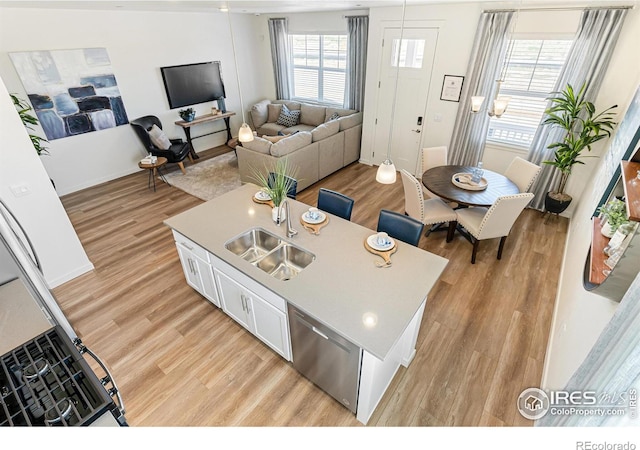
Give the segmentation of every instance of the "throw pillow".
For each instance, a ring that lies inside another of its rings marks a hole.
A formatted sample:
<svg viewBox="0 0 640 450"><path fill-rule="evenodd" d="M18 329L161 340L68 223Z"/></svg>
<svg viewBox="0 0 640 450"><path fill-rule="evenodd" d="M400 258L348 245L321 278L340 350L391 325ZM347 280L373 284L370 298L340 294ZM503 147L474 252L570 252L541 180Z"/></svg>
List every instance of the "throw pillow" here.
<svg viewBox="0 0 640 450"><path fill-rule="evenodd" d="M275 143L282 139L283 139L289 135L285 135L273 136L263 135L262 138L267 140L273 143Z"/></svg>
<svg viewBox="0 0 640 450"><path fill-rule="evenodd" d="M282 110L282 104L268 104L267 106L268 114L267 123L276 123Z"/></svg>
<svg viewBox="0 0 640 450"><path fill-rule="evenodd" d="M327 119L326 123L327 122L339 119L341 116L337 113L339 112L335 112Z"/></svg>
<svg viewBox="0 0 640 450"><path fill-rule="evenodd" d="M299 123L300 116L301 110L289 110L286 105L282 104L282 110L278 119L277 124L287 127L293 127Z"/></svg>
<svg viewBox="0 0 640 450"><path fill-rule="evenodd" d="M160 149L167 150L171 147L171 143L169 139L166 135L158 126L154 124L148 131L148 133L153 144Z"/></svg>

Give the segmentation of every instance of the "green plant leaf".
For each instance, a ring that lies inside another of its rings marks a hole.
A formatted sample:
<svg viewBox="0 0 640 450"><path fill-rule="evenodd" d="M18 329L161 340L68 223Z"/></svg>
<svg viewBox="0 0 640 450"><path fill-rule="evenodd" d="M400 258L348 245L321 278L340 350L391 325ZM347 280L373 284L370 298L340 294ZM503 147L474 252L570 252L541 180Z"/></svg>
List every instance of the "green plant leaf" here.
<svg viewBox="0 0 640 450"><path fill-rule="evenodd" d="M543 126L549 125L559 127L566 131L566 135L561 142L550 143L547 148L554 151L554 159L542 163L554 166L563 174L558 189L554 192L562 193L568 177L574 164L585 164L577 158L583 157L582 152L591 150L592 144L610 136L616 124L614 120L616 105L610 107L597 114L594 103L585 100L586 90L586 84L582 85L576 94L572 84L567 84L562 91L552 92L548 99L551 103L545 112L546 116L542 122Z"/></svg>

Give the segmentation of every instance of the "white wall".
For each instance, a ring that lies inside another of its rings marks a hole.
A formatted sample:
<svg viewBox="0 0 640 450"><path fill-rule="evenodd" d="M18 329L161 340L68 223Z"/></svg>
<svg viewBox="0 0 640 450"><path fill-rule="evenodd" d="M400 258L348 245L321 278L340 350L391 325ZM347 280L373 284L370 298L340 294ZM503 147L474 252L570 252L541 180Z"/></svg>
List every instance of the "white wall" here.
<svg viewBox="0 0 640 450"><path fill-rule="evenodd" d="M64 209L53 188L50 180L33 146L26 130L22 124L4 84L0 78L0 161L0 197L15 215L29 237L41 262L44 275L50 287L54 287L92 269L93 265L89 261ZM23 196L14 196L12 189L16 187L24 187L30 192Z"/></svg>
<svg viewBox="0 0 640 450"><path fill-rule="evenodd" d="M415 21L426 22L427 26L438 29L437 45L427 103L420 147L448 145L452 135L458 103L439 100L444 75L465 75L478 19L483 7L479 2L468 4L420 6L407 6L405 16L405 26L409 27ZM373 160L372 155L375 151L386 153L387 143L374 141L377 104L377 85L384 27L395 26L399 27L402 14L402 7L371 8L370 19L363 125L362 147L360 161L370 165Z"/></svg>
<svg viewBox="0 0 640 450"><path fill-rule="evenodd" d="M591 238L591 217L603 192L600 184L592 181L602 179L604 157L589 159L588 163L573 174L570 179L576 191L582 192L582 197L576 202L567 237L562 273L543 375L543 386L548 389L561 388L580 364L617 308L618 304L602 297L585 291L582 285L582 274ZM638 43L640 43L640 10L634 9L629 12L596 103L598 109L617 103L619 107L619 119L622 119L627 108L640 83L640 66L637 61Z"/></svg>
<svg viewBox="0 0 640 450"><path fill-rule="evenodd" d="M94 11L0 8L0 74L10 92L16 92L27 98L7 52L20 51L103 47L107 49L129 119L151 114L159 117L169 137L184 137L183 130L173 124L179 118L176 110L169 110L159 67L213 60L221 60L227 96L226 104L228 110L239 112L240 105L228 23L225 14L219 12L205 13L146 12L122 10L116 11ZM49 145L51 155L43 158L43 162L50 177L55 181L58 194L62 195L137 171L137 161L146 153L130 125L125 126L54 140ZM254 90L256 73L252 66L255 35L253 31L254 16L232 14L237 50L243 56L239 59L242 69L243 91L247 89L246 102L263 96ZM226 140L226 133L219 133L193 141L197 151L223 144ZM193 127L192 136L203 134L222 128L223 122ZM198 114L208 113L214 102L194 106ZM232 117L232 131L237 134L241 116Z"/></svg>

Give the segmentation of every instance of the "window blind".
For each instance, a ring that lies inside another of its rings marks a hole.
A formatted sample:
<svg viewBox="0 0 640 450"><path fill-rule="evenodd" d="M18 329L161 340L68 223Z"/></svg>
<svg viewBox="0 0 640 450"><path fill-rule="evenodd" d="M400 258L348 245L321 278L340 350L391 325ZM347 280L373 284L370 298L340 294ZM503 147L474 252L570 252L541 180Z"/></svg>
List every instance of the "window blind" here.
<svg viewBox="0 0 640 450"><path fill-rule="evenodd" d="M506 70L499 95L511 97L507 111L499 118L491 117L487 139L491 142L526 148L530 146L537 128L543 116L547 103L547 99L554 88L573 41L566 39L560 40L556 39L552 40L516 39L509 42L511 49L511 57L508 50L504 63Z"/></svg>
<svg viewBox="0 0 640 450"><path fill-rule="evenodd" d="M343 105L344 100L347 41L347 35L291 35L291 43L293 67L293 97L300 100Z"/></svg>

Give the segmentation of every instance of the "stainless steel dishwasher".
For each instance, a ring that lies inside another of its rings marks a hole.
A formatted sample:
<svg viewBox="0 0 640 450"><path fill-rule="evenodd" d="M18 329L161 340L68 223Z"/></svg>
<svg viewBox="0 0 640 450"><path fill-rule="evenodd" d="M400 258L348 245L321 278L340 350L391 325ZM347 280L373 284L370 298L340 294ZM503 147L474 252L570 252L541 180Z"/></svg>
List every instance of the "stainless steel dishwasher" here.
<svg viewBox="0 0 640 450"><path fill-rule="evenodd" d="M288 310L293 358L293 366L303 375L350 410L356 414L362 352L360 348L345 339L303 312L288 304Z"/></svg>

